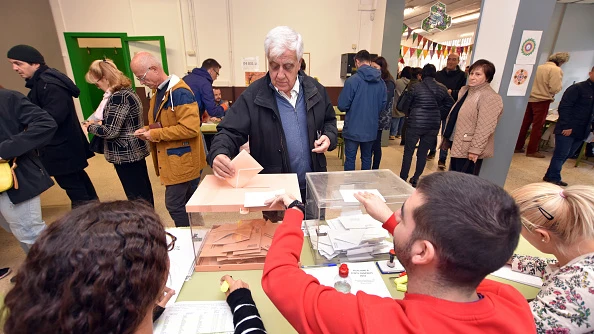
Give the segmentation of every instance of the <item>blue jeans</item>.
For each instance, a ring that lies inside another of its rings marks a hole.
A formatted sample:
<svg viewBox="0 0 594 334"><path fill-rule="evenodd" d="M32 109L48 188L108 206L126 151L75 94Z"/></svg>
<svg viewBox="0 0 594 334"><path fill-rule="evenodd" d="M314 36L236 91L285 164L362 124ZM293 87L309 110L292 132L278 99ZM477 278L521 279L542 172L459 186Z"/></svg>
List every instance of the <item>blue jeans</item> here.
<svg viewBox="0 0 594 334"><path fill-rule="evenodd" d="M561 181L561 170L564 164L568 158L572 156L575 151L583 144L583 140L578 140L570 136L565 136L561 134L555 134L555 146L553 156L551 159L550 164L546 173L544 177L554 181Z"/></svg>
<svg viewBox="0 0 594 334"><path fill-rule="evenodd" d="M361 170L371 170L371 163L372 149L374 141L365 142L361 142L345 139L344 138L345 146L345 159L344 170L346 171L355 170L355 162L358 149L360 145L361 151Z"/></svg>
<svg viewBox="0 0 594 334"><path fill-rule="evenodd" d="M46 227L44 220L43 222L39 195L38 196L18 204L13 204L6 193L0 193L0 224L7 232L12 233L21 245L26 254L37 238Z"/></svg>
<svg viewBox="0 0 594 334"><path fill-rule="evenodd" d="M391 136L401 135L401 130L404 123L404 117L396 118L393 117L391 120L390 135Z"/></svg>

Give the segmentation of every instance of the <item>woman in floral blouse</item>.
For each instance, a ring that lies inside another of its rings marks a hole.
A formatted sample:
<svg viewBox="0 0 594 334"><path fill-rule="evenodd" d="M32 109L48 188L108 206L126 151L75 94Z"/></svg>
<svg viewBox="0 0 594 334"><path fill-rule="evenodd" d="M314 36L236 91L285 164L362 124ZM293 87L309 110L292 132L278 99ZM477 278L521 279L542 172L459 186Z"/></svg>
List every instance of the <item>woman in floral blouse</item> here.
<svg viewBox="0 0 594 334"><path fill-rule="evenodd" d="M578 185L564 188L548 183L536 183L519 188L512 193L520 208L523 222L522 236L543 253L554 255L556 259L543 259L534 257L514 255L512 259L512 269L524 273L542 277L543 281L542 289L530 304L537 327L538 333L594 333L594 187Z"/></svg>

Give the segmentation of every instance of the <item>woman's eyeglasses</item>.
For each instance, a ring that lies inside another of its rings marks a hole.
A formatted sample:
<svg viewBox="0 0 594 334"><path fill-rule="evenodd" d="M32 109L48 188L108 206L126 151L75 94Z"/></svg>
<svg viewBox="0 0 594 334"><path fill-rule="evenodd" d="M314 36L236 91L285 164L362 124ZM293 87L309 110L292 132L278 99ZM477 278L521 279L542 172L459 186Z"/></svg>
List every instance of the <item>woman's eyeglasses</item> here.
<svg viewBox="0 0 594 334"><path fill-rule="evenodd" d="M172 251L175 247L175 243L177 239L174 235L168 232L166 232L167 251Z"/></svg>

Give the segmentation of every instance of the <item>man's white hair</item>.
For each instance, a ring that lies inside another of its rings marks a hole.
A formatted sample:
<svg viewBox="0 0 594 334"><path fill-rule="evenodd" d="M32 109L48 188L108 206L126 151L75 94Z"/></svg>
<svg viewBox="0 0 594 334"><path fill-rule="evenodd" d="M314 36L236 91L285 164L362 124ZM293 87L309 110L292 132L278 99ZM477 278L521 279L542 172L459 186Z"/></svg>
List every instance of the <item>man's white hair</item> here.
<svg viewBox="0 0 594 334"><path fill-rule="evenodd" d="M265 39L264 44L266 57L269 59L275 59L288 50L296 52L298 62L302 58L304 49L302 36L288 26L278 26L269 31Z"/></svg>

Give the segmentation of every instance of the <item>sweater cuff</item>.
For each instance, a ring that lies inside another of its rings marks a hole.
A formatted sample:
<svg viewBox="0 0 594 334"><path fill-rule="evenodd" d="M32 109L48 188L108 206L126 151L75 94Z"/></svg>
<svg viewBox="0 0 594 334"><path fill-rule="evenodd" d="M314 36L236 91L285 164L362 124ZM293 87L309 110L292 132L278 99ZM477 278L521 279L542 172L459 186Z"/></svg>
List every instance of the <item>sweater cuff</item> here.
<svg viewBox="0 0 594 334"><path fill-rule="evenodd" d="M391 234L393 234L395 228L398 224L395 217L395 216L394 212L390 217L382 226L385 229Z"/></svg>
<svg viewBox="0 0 594 334"><path fill-rule="evenodd" d="M246 288L240 288L230 293L226 300L232 312L234 312L235 308L239 305L244 304L255 304L251 294L250 290Z"/></svg>

